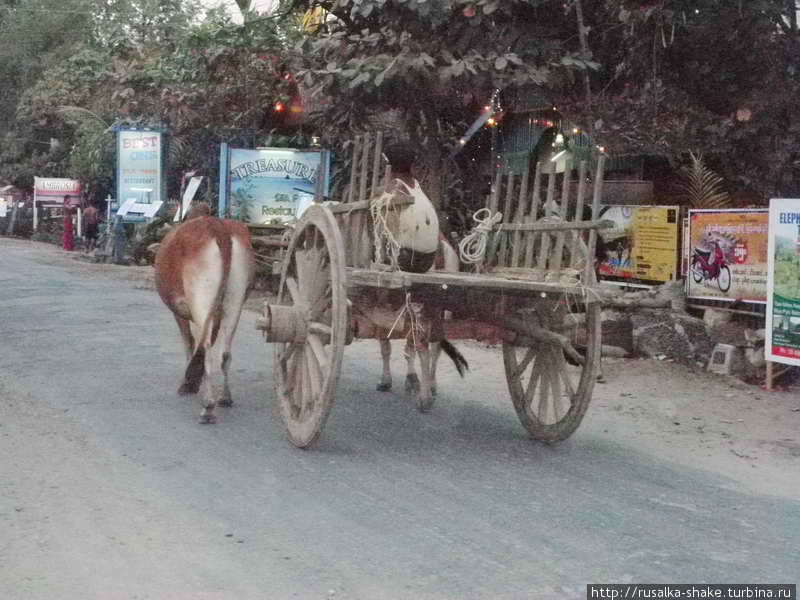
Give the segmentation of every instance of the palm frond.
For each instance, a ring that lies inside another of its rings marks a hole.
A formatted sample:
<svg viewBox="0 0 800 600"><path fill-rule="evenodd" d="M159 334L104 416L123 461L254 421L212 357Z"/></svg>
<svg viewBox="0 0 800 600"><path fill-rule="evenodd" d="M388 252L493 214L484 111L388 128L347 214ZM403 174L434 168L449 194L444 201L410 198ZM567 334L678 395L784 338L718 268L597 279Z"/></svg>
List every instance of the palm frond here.
<svg viewBox="0 0 800 600"><path fill-rule="evenodd" d="M94 124L102 127L106 130L112 127L104 121L101 117L92 111L86 108L75 106L61 106L57 109L57 113L63 116L77 125L84 125Z"/></svg>
<svg viewBox="0 0 800 600"><path fill-rule="evenodd" d="M681 170L686 180L678 186L686 193L689 204L696 208L720 208L730 205L730 195L723 188L723 179L717 174L706 166L701 155L690 152L691 164L682 168Z"/></svg>

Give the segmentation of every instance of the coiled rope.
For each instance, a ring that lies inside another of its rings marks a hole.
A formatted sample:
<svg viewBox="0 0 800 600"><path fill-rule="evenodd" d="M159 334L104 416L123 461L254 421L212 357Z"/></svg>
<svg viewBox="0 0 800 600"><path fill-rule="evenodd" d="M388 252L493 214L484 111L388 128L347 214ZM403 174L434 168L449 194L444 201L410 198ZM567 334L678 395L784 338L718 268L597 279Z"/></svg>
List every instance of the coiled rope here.
<svg viewBox="0 0 800 600"><path fill-rule="evenodd" d="M477 224L469 234L463 238L459 244L459 252L462 263L474 264L482 261L485 256L489 234L492 230L502 219L502 212L497 212L492 215L491 210L487 208L482 208L474 213L473 219Z"/></svg>

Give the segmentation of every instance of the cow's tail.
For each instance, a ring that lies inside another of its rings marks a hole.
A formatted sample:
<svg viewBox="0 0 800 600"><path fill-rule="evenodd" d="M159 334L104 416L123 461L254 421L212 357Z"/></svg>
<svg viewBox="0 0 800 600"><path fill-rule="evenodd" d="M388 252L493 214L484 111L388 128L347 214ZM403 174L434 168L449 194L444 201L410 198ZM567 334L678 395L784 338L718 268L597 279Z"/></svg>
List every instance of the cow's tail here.
<svg viewBox="0 0 800 600"><path fill-rule="evenodd" d="M446 339L442 339L440 342L440 347L450 358L453 362L459 374L463 377L466 370L469 370L469 366L467 361L465 358L455 346Z"/></svg>
<svg viewBox="0 0 800 600"><path fill-rule="evenodd" d="M214 231L214 237L220 253L221 272L220 284L214 299L211 309L208 313L202 326L201 333L195 341L194 353L186 368L183 387L189 393L196 393L199 389L205 370L205 349L215 343L221 324L224 298L231 266L232 256L232 241L230 236L221 231Z"/></svg>

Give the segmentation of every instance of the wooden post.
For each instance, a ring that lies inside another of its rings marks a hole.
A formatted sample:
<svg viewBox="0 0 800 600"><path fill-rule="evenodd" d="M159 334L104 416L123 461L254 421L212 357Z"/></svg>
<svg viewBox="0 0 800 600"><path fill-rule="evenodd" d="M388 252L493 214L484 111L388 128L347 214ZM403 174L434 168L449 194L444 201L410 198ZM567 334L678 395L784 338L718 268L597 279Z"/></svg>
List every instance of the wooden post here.
<svg viewBox="0 0 800 600"><path fill-rule="evenodd" d="M506 197L503 209L502 223L508 223L512 221L511 217L514 188L515 188L514 177L513 171L509 170L507 181ZM507 266L507 256L508 244L510 237L509 233L500 231L499 235L501 236L498 256L497 265L501 267Z"/></svg>
<svg viewBox="0 0 800 600"><path fill-rule="evenodd" d="M491 192L488 209L489 207L490 216L495 214L497 212L499 204L499 197L502 180L502 170L498 169L496 175L493 188ZM485 271L486 256L484 254L484 258L476 264L476 272L480 273ZM487 252L488 250L488 243L487 245Z"/></svg>
<svg viewBox="0 0 800 600"><path fill-rule="evenodd" d="M325 179L326 173L324 168L328 160L329 151L325 149L320 151L320 163L315 183L314 194L314 203L322 203L324 199Z"/></svg>
<svg viewBox="0 0 800 600"><path fill-rule="evenodd" d="M517 205L513 222L518 223L522 223L527 210L528 200L528 190L530 171L529 165L523 173ZM518 267L521 254L521 245L524 239L521 232L517 231L513 235L511 262L511 267Z"/></svg>
<svg viewBox="0 0 800 600"><path fill-rule="evenodd" d="M579 181L576 202L576 207L575 222L579 223L583 221L583 214L585 202L585 196L587 161L581 161L579 166L578 175ZM579 258L580 232L575 232L571 252L571 266L576 268ZM586 259L593 260L593 256Z"/></svg>
<svg viewBox="0 0 800 600"><path fill-rule="evenodd" d="M598 218L602 193L606 155L601 152L598 162L594 185L594 191L592 207L592 220L597 220ZM588 248L588 257L583 280L584 286L594 282L594 269L593 260L597 238L597 230L590 230Z"/></svg>
<svg viewBox="0 0 800 600"><path fill-rule="evenodd" d="M531 201L531 207L530 214L524 221L532 223L536 221L540 203L541 185L541 163L537 162L535 167L534 184ZM533 264L533 254L535 247L537 234L533 232L524 235L524 245L525 249L524 258L524 268L531 268Z"/></svg>
<svg viewBox="0 0 800 600"><path fill-rule="evenodd" d="M540 253L538 257L538 262L537 267L541 272L546 272L548 268L548 261L550 250L550 243L551 241L549 232L542 232L541 239ZM550 162L548 170L548 183L547 194L544 205L545 211L545 217L551 216L546 212L551 209L555 194L555 183L556 165L554 162Z"/></svg>
<svg viewBox="0 0 800 600"><path fill-rule="evenodd" d="M563 257L563 250L565 239L565 233L562 231L556 235L556 241L554 249L554 259L551 268L553 275L557 280L561 273ZM559 210L559 215L564 223L567 221L568 213L568 203L570 187L571 169L565 168L563 180L561 199L561 204Z"/></svg>
<svg viewBox="0 0 800 600"><path fill-rule="evenodd" d="M765 386L767 391L773 391L774 364L772 361L766 360L766 384Z"/></svg>
<svg viewBox="0 0 800 600"><path fill-rule="evenodd" d="M351 167L349 183L346 200L348 202L357 202L357 197L356 187L358 180L358 167L361 151L362 137L357 135L353 142L353 149L351 157ZM345 213L343 216L344 231L346 232L345 241L346 264L350 266L354 265L355 260L354 249L355 245L352 238L352 227L354 220L352 213Z"/></svg>
<svg viewBox="0 0 800 600"><path fill-rule="evenodd" d="M9 236L13 235L16 220L17 216L18 206L19 202L17 200L13 200L13 195L12 197L12 210L6 233Z"/></svg>
<svg viewBox="0 0 800 600"><path fill-rule="evenodd" d="M376 137L373 161L372 176L369 196L370 198L374 196L378 193L378 189L381 183L380 178L382 174L381 166L383 161L383 132L379 131Z"/></svg>

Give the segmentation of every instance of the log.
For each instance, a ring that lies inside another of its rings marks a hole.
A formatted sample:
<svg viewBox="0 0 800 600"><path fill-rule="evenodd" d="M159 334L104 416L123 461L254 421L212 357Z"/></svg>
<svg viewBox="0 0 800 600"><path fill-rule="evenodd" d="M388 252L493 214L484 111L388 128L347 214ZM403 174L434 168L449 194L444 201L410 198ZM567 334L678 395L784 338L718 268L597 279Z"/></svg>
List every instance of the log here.
<svg viewBox="0 0 800 600"><path fill-rule="evenodd" d="M579 354L567 337L555 332L535 325L515 317L505 317L500 320L507 329L516 334L512 340L506 340L521 346L532 346L542 342L560 346L564 351L568 355L579 364L583 365L585 361L583 357Z"/></svg>

